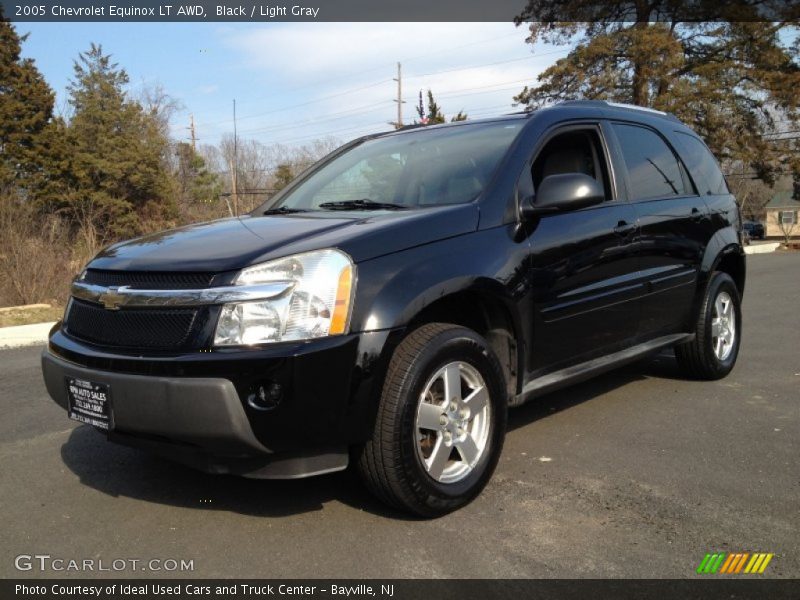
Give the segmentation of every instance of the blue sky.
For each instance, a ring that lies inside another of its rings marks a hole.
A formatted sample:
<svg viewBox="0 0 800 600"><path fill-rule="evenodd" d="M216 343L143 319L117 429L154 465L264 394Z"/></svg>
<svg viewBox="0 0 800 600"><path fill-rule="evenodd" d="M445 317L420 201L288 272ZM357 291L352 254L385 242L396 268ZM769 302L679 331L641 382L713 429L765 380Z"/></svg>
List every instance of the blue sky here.
<svg viewBox="0 0 800 600"><path fill-rule="evenodd" d="M33 59L57 94L58 108L66 109L66 86L71 76L73 60L93 42L101 44L130 75L132 93L158 83L184 106L172 123L174 137L186 138L190 112L194 115L200 144L216 144L224 133L232 132L232 100L236 97L239 135L266 143L301 145L320 137L333 136L343 141L370 131L389 129L387 122L395 118L395 62L402 61L404 76L404 121L411 122L419 89L431 88L448 116L462 109L476 117L512 112L512 96L567 50L542 47L535 50L525 42L526 30L509 23L293 23L249 24L206 23L113 24L18 23L19 33L30 32L22 54Z"/></svg>

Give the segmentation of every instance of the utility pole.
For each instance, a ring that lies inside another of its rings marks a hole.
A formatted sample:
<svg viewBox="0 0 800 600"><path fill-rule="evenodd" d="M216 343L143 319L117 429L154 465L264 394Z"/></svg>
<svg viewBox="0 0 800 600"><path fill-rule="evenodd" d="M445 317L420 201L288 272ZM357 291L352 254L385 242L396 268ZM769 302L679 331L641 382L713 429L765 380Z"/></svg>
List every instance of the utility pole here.
<svg viewBox="0 0 800 600"><path fill-rule="evenodd" d="M191 145L193 153L196 152L196 142L197 140L196 135L195 124L193 114L190 114L190 124L189 128L191 137Z"/></svg>
<svg viewBox="0 0 800 600"><path fill-rule="evenodd" d="M401 63L397 62L397 77L392 79L397 82L397 98L393 101L397 103L397 120L394 126L398 129L403 127L402 109L402 105L404 102L402 98L402 78Z"/></svg>
<svg viewBox="0 0 800 600"><path fill-rule="evenodd" d="M233 202L233 207L232 216L238 216L238 202L237 181L237 177L235 165L232 159L229 163L229 168L231 175L231 186ZM230 205L229 210L230 212Z"/></svg>
<svg viewBox="0 0 800 600"><path fill-rule="evenodd" d="M234 138L234 154L230 169L231 169L232 185L232 191L234 207L234 216L238 216L239 212L239 207L237 187L238 171L238 141L236 117L236 101L234 97L233 102L233 116Z"/></svg>

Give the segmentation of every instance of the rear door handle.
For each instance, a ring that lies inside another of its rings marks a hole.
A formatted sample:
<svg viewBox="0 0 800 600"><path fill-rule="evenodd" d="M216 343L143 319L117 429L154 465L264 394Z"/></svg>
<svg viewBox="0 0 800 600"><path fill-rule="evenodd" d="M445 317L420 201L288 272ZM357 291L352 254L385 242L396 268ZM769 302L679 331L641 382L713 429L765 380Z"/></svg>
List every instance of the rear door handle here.
<svg viewBox="0 0 800 600"><path fill-rule="evenodd" d="M635 224L622 220L623 221L619 221L616 227L614 227L614 232L618 235L623 236L627 236L633 232L636 228Z"/></svg>

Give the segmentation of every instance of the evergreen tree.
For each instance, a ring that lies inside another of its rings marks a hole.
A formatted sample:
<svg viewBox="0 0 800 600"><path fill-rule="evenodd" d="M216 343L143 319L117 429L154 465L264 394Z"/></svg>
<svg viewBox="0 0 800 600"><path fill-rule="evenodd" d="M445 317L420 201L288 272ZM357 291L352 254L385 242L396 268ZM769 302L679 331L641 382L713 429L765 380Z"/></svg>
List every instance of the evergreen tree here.
<svg viewBox="0 0 800 600"><path fill-rule="evenodd" d="M82 227L88 219L100 232L102 238L130 237L149 228L167 226L175 215L174 186L165 164L168 142L157 119L143 110L140 104L128 98L125 89L128 82L128 74L102 52L102 48L93 44L88 52L80 54L74 65L74 77L68 87L69 101L74 111L67 130L69 156L63 161L59 179L63 189L54 202L62 204L62 210L78 220Z"/></svg>
<svg viewBox="0 0 800 600"><path fill-rule="evenodd" d="M42 154L47 143L46 136L53 114L54 94L31 59L21 59L21 44L28 36L19 36L12 25L4 19L0 7L0 189L11 189L29 192L43 180L44 170Z"/></svg>
<svg viewBox="0 0 800 600"><path fill-rule="evenodd" d="M427 111L423 101L423 93L420 89L418 103L416 110L420 120L414 123L426 125L446 123L446 118L440 107L436 101L430 88L427 92ZM455 116L451 118L451 122L462 121L466 120L468 117L463 111L459 111Z"/></svg>
<svg viewBox="0 0 800 600"><path fill-rule="evenodd" d="M176 145L175 151L177 159L175 176L182 205L190 210L193 205L202 204L211 204L217 201L222 188L218 175L208 170L205 160L187 143L181 142Z"/></svg>
<svg viewBox="0 0 800 600"><path fill-rule="evenodd" d="M772 139L764 134L796 129L800 114L800 65L798 61L797 22L757 21L760 2L738 2L734 21L700 21L701 14L688 19L689 7L669 0L631 0L605 5L589 0L532 0L517 22L531 21L528 43L544 42L557 45L575 44L570 53L539 75L537 84L526 88L514 99L530 109L553 102L572 99L596 99L630 103L671 112L701 134L718 157L729 164L745 165L767 181L772 181L774 173L797 165L798 147ZM708 5L707 9L725 12L725 6Z"/></svg>

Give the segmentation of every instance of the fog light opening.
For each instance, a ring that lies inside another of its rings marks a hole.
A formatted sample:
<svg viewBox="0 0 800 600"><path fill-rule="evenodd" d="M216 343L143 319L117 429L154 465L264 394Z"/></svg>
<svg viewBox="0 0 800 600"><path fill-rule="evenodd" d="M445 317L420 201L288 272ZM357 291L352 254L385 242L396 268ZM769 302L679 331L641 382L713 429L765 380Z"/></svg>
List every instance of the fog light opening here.
<svg viewBox="0 0 800 600"><path fill-rule="evenodd" d="M279 406L283 396L283 388L279 383L272 381L261 381L252 385L248 393L247 400L248 405L255 409L263 411L273 410Z"/></svg>

